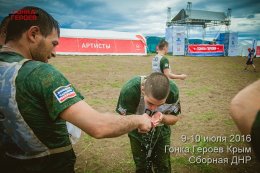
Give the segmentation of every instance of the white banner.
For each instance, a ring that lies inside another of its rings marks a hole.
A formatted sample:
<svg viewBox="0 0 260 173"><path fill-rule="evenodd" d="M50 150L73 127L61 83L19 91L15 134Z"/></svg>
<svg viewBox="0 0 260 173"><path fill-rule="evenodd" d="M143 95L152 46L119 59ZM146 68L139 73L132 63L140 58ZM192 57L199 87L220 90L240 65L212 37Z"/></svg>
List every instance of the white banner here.
<svg viewBox="0 0 260 173"><path fill-rule="evenodd" d="M256 49L255 50L254 55L256 54L257 42L256 38L255 40L254 38L252 41L252 48Z"/></svg>
<svg viewBox="0 0 260 173"><path fill-rule="evenodd" d="M165 39L168 43L168 52L173 52L173 28L172 27L168 27L167 29L166 27L165 38Z"/></svg>
<svg viewBox="0 0 260 173"><path fill-rule="evenodd" d="M238 33L230 33L229 36L229 43L228 52L228 56L237 56L239 55L238 46Z"/></svg>
<svg viewBox="0 0 260 173"><path fill-rule="evenodd" d="M185 51L185 33L183 32L177 32L175 33L174 31L173 36L173 55L184 55Z"/></svg>
<svg viewBox="0 0 260 173"><path fill-rule="evenodd" d="M184 55L185 39L185 31L186 31L184 26L170 26L172 27L167 27L165 33L165 39L169 44L168 51L169 53L173 53L173 55Z"/></svg>
<svg viewBox="0 0 260 173"><path fill-rule="evenodd" d="M173 33L179 33L186 32L186 30L185 26L173 26Z"/></svg>

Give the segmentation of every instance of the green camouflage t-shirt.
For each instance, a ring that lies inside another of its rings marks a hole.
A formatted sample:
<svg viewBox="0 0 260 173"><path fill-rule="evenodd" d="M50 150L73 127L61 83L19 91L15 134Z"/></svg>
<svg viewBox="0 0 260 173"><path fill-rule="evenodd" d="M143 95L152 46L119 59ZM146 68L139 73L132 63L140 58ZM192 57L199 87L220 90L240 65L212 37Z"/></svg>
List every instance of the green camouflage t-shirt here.
<svg viewBox="0 0 260 173"><path fill-rule="evenodd" d="M137 109L140 101L141 93L141 78L140 76L136 76L128 81L124 85L121 90L116 109L116 113L117 112L122 115L127 115L136 114ZM170 92L167 98L166 103L162 106L167 106L179 102L179 92L178 88L174 82L170 80ZM158 128L162 128L162 135L166 135L170 133L170 127L167 125L163 125L162 127L158 127ZM137 132L139 131L135 130L131 132L130 131L129 135L140 139L143 135ZM175 115L176 115L180 113L180 106L176 113L174 109L169 112L162 112L169 115L167 116L171 116L168 114Z"/></svg>
<svg viewBox="0 0 260 173"><path fill-rule="evenodd" d="M154 72L158 72L165 73L163 72L164 70L165 69L170 69L170 67L169 60L165 57L157 54L153 59L152 62L152 71Z"/></svg>
<svg viewBox="0 0 260 173"><path fill-rule="evenodd" d="M59 117L59 114L64 110L70 106L85 98L69 83L69 82L62 74L51 65L49 64L37 61L27 61L22 67L19 71L15 82L16 86L16 99L18 106L19 110L25 121L33 131L40 141L45 144L49 148L56 148L66 146L70 144L69 136L67 131L66 122ZM0 52L0 61L9 62L17 62L22 60L24 58L20 55L12 52ZM62 91L67 92L67 95L61 93Z"/></svg>
<svg viewBox="0 0 260 173"><path fill-rule="evenodd" d="M160 62L160 67L162 74L163 72L164 69L169 69L170 68L169 61L166 57L163 57Z"/></svg>

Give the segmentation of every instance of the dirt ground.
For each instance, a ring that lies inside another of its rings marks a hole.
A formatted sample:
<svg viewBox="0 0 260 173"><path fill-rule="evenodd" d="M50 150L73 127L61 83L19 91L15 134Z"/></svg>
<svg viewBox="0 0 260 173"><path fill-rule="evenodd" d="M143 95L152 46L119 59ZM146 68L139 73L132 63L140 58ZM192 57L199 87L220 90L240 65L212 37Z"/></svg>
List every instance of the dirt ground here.
<svg viewBox="0 0 260 173"><path fill-rule="evenodd" d="M189 76L185 81L179 80L174 80L179 87L181 100L183 119L172 127L171 147L190 147L194 146L209 147L225 147L229 146L242 147L250 147L242 142L230 142L230 135L240 134L229 115L229 105L231 100L238 91L254 81L260 78L260 58L255 58L255 64L258 69L256 73L251 69L244 71L244 65L247 58L237 57L176 57L168 56L173 73L184 73ZM114 112L119 94L121 88L126 81L136 75L148 75L151 71L151 62L153 55L147 56L60 56L50 61L54 66L63 72L70 82L76 86L85 97L86 102L101 112ZM130 149L129 140L127 135L111 139L95 139L83 133L79 142L74 147L77 157L77 161L75 167L77 173L109 173L134 172L135 168ZM236 173L239 172L248 173L259 172L260 168L257 164L252 153L247 153L233 154L226 152L220 153L214 152L203 154L196 152L175 152L171 153L172 171L181 173L222 172ZM247 163L241 163L237 165L228 163L218 164L189 163L190 156L201 156L207 158L227 158L231 160L233 156L252 156L252 160ZM192 141L182 142L181 139L182 135L189 137L196 135L208 137L217 136L227 137L227 142L201 142L197 143Z"/></svg>

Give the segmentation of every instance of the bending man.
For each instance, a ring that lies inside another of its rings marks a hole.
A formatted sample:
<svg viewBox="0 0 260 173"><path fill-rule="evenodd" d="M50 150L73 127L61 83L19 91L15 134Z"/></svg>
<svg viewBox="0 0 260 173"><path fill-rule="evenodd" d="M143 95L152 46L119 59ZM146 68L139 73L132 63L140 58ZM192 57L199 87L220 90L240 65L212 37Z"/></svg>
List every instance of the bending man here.
<svg viewBox="0 0 260 173"><path fill-rule="evenodd" d="M137 114L141 115L146 112L146 113L151 115L153 121L160 121L161 125L159 125L150 132L146 134L142 134L139 130L134 130L128 134L130 140L133 157L136 167L136 173L151 173L153 168L158 173L166 173L171 172L170 154L169 151L165 151L165 146L170 145L171 130L169 125L175 124L181 118L176 116L180 113L179 91L174 82L169 80L164 74L156 72L146 77L142 76L138 76L131 79L122 87L118 101L116 110L119 114L128 116L132 114Z"/></svg>

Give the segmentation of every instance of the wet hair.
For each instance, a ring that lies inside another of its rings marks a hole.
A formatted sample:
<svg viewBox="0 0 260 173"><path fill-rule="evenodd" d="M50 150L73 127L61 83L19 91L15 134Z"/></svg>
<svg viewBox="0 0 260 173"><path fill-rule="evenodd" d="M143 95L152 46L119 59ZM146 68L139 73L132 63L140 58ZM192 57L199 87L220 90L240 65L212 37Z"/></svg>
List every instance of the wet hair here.
<svg viewBox="0 0 260 173"><path fill-rule="evenodd" d="M144 91L146 95L151 96L155 99L160 100L167 98L168 95L170 90L170 86L169 79L163 73L155 72L147 76L144 86Z"/></svg>
<svg viewBox="0 0 260 173"><path fill-rule="evenodd" d="M163 50L164 47L168 47L168 42L164 40L161 40L158 45L158 49L161 50Z"/></svg>
<svg viewBox="0 0 260 173"><path fill-rule="evenodd" d="M19 10L14 14L10 14L9 16L10 20L8 25L7 28L6 42L10 41L11 40L16 40L20 39L23 33L27 31L30 27L34 26L38 26L42 35L45 37L46 37L50 34L51 34L53 29L56 29L58 33L58 35L60 35L60 31L58 22L49 14L47 12L40 8L31 6L27 6ZM19 11L34 11L35 16L34 20L17 20L13 19L13 15L19 15Z"/></svg>

